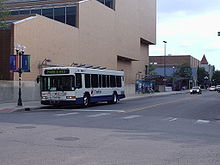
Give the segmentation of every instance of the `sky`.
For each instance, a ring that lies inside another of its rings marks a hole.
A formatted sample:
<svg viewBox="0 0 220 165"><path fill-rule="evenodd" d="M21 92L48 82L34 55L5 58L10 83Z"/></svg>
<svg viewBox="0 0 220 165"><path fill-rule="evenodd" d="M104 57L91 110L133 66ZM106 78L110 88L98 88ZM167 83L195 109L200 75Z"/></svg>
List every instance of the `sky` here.
<svg viewBox="0 0 220 165"><path fill-rule="evenodd" d="M216 70L220 70L220 36L218 36L218 32L220 32L220 0L161 0L157 0L157 38L156 45L150 46L150 56L159 55L164 55L164 45L163 41L167 41L166 48L166 54L177 55L190 55L201 61L203 55L205 54L208 62L210 64L215 66Z"/></svg>

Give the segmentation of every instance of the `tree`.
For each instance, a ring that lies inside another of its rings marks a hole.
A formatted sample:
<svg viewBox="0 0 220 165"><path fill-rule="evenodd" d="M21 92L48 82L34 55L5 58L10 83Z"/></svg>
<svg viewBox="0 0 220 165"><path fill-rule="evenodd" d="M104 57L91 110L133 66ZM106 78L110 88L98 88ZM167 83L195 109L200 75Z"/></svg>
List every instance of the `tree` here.
<svg viewBox="0 0 220 165"><path fill-rule="evenodd" d="M186 79L191 79L192 75L192 71L191 66L190 68L187 64L183 63L185 64L182 64L178 66L177 67L176 72L174 72L174 77L180 77Z"/></svg>
<svg viewBox="0 0 220 165"><path fill-rule="evenodd" d="M6 29L7 27L7 26L5 22L5 19L8 15L9 17L9 12L8 11L5 7L3 3L5 0L0 0L0 29Z"/></svg>
<svg viewBox="0 0 220 165"><path fill-rule="evenodd" d="M215 71L213 75L212 80L214 80L214 82L216 85L220 85L220 71Z"/></svg>
<svg viewBox="0 0 220 165"><path fill-rule="evenodd" d="M198 67L197 72L197 79L198 85L204 85L204 79L205 77L209 77L208 71L207 73L205 70L205 68L201 67L202 68Z"/></svg>
<svg viewBox="0 0 220 165"><path fill-rule="evenodd" d="M149 66L149 73L152 75L156 75L156 72L152 72L157 68L155 65L151 64Z"/></svg>

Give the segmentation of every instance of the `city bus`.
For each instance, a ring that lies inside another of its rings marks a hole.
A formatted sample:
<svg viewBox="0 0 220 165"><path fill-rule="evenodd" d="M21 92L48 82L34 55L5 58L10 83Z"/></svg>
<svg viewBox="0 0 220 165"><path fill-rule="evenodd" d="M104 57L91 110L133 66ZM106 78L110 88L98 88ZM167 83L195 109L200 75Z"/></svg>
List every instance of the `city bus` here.
<svg viewBox="0 0 220 165"><path fill-rule="evenodd" d="M46 105L64 105L79 104L85 106L83 107L88 107L91 103L104 102L113 103L117 103L121 99L125 98L125 88L124 86L125 82L124 71L116 71L112 70L78 67L72 66L74 67L55 67L45 68L42 70L41 81L41 104Z"/></svg>

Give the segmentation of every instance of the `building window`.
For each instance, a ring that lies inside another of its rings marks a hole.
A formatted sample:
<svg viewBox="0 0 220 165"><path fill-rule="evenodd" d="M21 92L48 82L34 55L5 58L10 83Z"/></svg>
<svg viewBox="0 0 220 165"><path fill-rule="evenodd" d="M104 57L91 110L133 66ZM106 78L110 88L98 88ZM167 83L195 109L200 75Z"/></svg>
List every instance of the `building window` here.
<svg viewBox="0 0 220 165"><path fill-rule="evenodd" d="M39 8L28 10L24 10L10 11L10 14L13 15L37 14L42 15L48 18L53 19L58 21L69 25L74 26L76 27L77 23L76 24L77 11L77 7L75 6L72 6L68 7L63 7L45 8Z"/></svg>
<svg viewBox="0 0 220 165"><path fill-rule="evenodd" d="M37 14L41 15L41 9L33 9L32 11L31 9L31 14Z"/></svg>
<svg viewBox="0 0 220 165"><path fill-rule="evenodd" d="M108 7L113 9L113 0L105 0L105 5L108 6Z"/></svg>
<svg viewBox="0 0 220 165"><path fill-rule="evenodd" d="M30 14L30 10L20 10L19 13L21 15L25 15Z"/></svg>
<svg viewBox="0 0 220 165"><path fill-rule="evenodd" d="M12 11L11 10L10 15L19 15L19 12L17 11Z"/></svg>
<svg viewBox="0 0 220 165"><path fill-rule="evenodd" d="M104 4L105 4L105 0L97 0L100 2Z"/></svg>
<svg viewBox="0 0 220 165"><path fill-rule="evenodd" d="M42 9L42 15L51 19L53 19L53 8L49 8L45 9Z"/></svg>
<svg viewBox="0 0 220 165"><path fill-rule="evenodd" d="M54 8L54 20L56 20L60 22L65 23L65 8L63 7L59 8Z"/></svg>
<svg viewBox="0 0 220 165"><path fill-rule="evenodd" d="M108 7L112 9L113 9L116 7L114 6L115 0L97 0L101 3L102 3Z"/></svg>
<svg viewBox="0 0 220 165"><path fill-rule="evenodd" d="M66 24L73 26L76 26L76 6L72 6L74 7L66 7Z"/></svg>

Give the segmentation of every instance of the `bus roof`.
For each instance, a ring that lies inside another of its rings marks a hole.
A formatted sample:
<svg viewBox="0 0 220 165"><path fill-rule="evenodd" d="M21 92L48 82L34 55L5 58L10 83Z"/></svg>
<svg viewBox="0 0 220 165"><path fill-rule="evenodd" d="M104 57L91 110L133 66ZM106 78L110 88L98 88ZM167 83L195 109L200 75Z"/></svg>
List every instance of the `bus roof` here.
<svg viewBox="0 0 220 165"><path fill-rule="evenodd" d="M71 74L69 75L76 73L80 73L97 74L104 74L104 75L106 74L124 76L124 72L123 71L119 71L103 69L96 69L81 67L50 67L46 68L43 68L42 76L43 75L66 75ZM49 71L55 71L53 72L47 72Z"/></svg>

